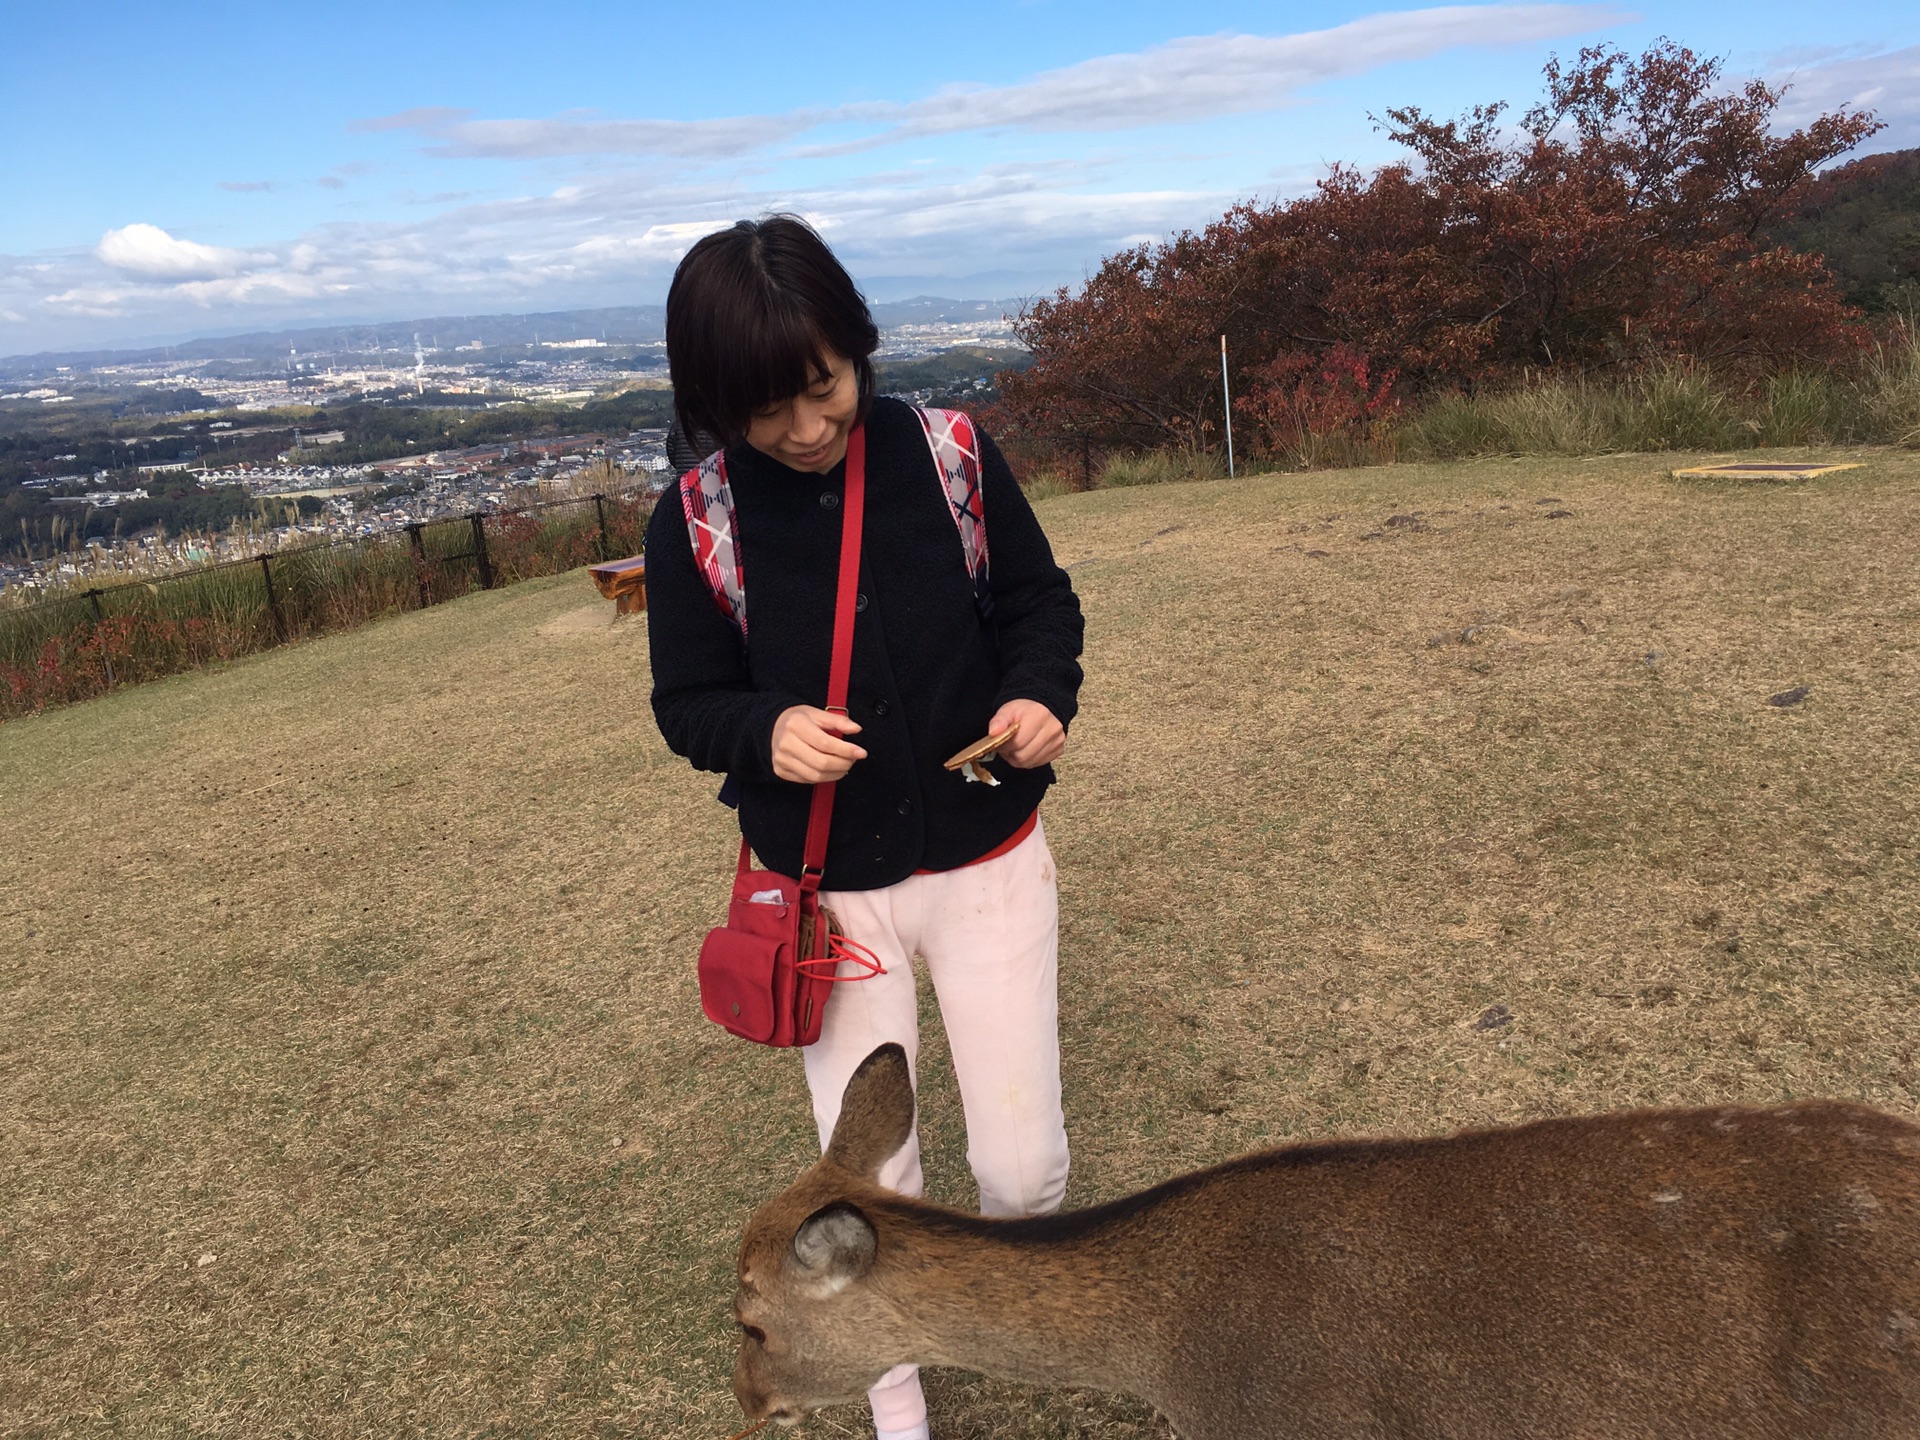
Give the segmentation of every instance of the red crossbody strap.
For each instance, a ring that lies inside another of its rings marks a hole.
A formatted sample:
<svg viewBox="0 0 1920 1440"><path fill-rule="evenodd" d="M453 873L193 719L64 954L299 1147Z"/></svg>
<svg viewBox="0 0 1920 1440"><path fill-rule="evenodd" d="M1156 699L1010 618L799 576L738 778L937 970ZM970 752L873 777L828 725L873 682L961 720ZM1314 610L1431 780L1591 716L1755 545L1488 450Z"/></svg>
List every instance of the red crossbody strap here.
<svg viewBox="0 0 1920 1440"><path fill-rule="evenodd" d="M837 591L826 709L845 715L851 663L853 631L864 516L865 437L863 423L850 432L846 457L845 490ZM824 866L836 783L825 782L814 785L799 888L808 895L818 890Z"/></svg>

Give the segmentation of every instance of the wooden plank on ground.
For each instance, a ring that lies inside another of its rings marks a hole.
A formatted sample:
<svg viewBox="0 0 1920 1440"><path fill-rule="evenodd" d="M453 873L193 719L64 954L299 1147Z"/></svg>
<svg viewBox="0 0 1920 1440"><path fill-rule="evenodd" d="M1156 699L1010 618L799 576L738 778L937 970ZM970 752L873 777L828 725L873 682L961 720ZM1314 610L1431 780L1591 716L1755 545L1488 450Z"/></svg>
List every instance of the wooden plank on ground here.
<svg viewBox="0 0 1920 1440"><path fill-rule="evenodd" d="M1800 462L1735 462L1724 464L1676 469L1669 473L1674 477L1703 477L1749 479L1803 479L1862 467L1859 462L1838 463Z"/></svg>

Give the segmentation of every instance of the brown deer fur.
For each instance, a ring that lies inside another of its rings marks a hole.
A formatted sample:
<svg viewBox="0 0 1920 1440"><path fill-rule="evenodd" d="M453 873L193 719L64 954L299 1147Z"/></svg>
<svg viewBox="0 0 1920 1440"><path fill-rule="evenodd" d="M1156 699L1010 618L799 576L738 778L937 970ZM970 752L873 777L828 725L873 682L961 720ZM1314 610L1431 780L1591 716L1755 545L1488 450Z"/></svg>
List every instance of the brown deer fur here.
<svg viewBox="0 0 1920 1440"><path fill-rule="evenodd" d="M1913 1440L1920 1435L1920 1126L1856 1104L1817 1100L1764 1109L1655 1110L1556 1120L1444 1138L1308 1145L1249 1156L1090 1210L1022 1220L989 1220L881 1191L873 1177L910 1132L914 1105L903 1052L885 1045L853 1075L827 1155L751 1218L738 1261L736 1394L749 1416L794 1420L817 1407L852 1401L895 1363L959 1366L1014 1381L1121 1391L1154 1403L1185 1440L1459 1437L1463 1440Z"/></svg>

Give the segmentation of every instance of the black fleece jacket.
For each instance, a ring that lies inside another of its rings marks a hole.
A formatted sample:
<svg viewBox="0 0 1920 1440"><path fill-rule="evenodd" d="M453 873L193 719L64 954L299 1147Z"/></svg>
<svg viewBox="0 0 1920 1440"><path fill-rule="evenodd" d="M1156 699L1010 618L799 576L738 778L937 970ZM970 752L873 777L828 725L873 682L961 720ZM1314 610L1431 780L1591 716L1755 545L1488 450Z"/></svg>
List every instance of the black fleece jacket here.
<svg viewBox="0 0 1920 1440"><path fill-rule="evenodd" d="M902 401L879 398L868 412L865 529L847 709L863 728L853 739L869 753L838 784L823 888L854 890L890 886L921 868L946 869L977 859L1014 833L1053 782L1052 768L1021 770L995 761L996 788L942 769L944 758L985 734L990 717L1007 699L1035 699L1068 725L1077 709L1083 627L1080 604L998 447L980 435L992 613L983 622L967 575L960 539L918 418ZM720 613L695 562L677 492L663 494L650 523L646 550L654 714L668 745L701 769L729 773L737 783L741 830L764 865L788 875L799 875L811 787L777 779L770 760L774 721L790 705L825 705L844 490L844 462L825 476L798 472L741 443L727 451L746 601L748 643Z"/></svg>

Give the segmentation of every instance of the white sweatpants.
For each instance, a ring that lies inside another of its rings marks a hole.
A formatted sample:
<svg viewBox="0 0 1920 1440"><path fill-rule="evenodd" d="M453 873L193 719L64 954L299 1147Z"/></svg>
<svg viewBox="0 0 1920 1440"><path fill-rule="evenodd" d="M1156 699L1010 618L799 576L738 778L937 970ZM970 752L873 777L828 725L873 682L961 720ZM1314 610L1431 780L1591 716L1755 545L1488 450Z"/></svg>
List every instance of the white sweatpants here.
<svg viewBox="0 0 1920 1440"><path fill-rule="evenodd" d="M888 973L835 986L825 1012L821 1038L802 1052L822 1147L828 1143L851 1072L875 1047L892 1040L904 1046L911 1071L917 1065L918 1029L913 956L924 959L940 1007L966 1120L969 1160L985 1215L1012 1216L1051 1212L1064 1198L1069 1162L1059 1079L1057 972L1058 913L1055 869L1041 825L1005 856L960 869L911 877L883 889L820 894L849 937L871 947ZM925 1413L914 1366L891 1370L871 1393L882 1429L905 1430ZM906 1195L924 1193L917 1133L882 1169L879 1183Z"/></svg>

